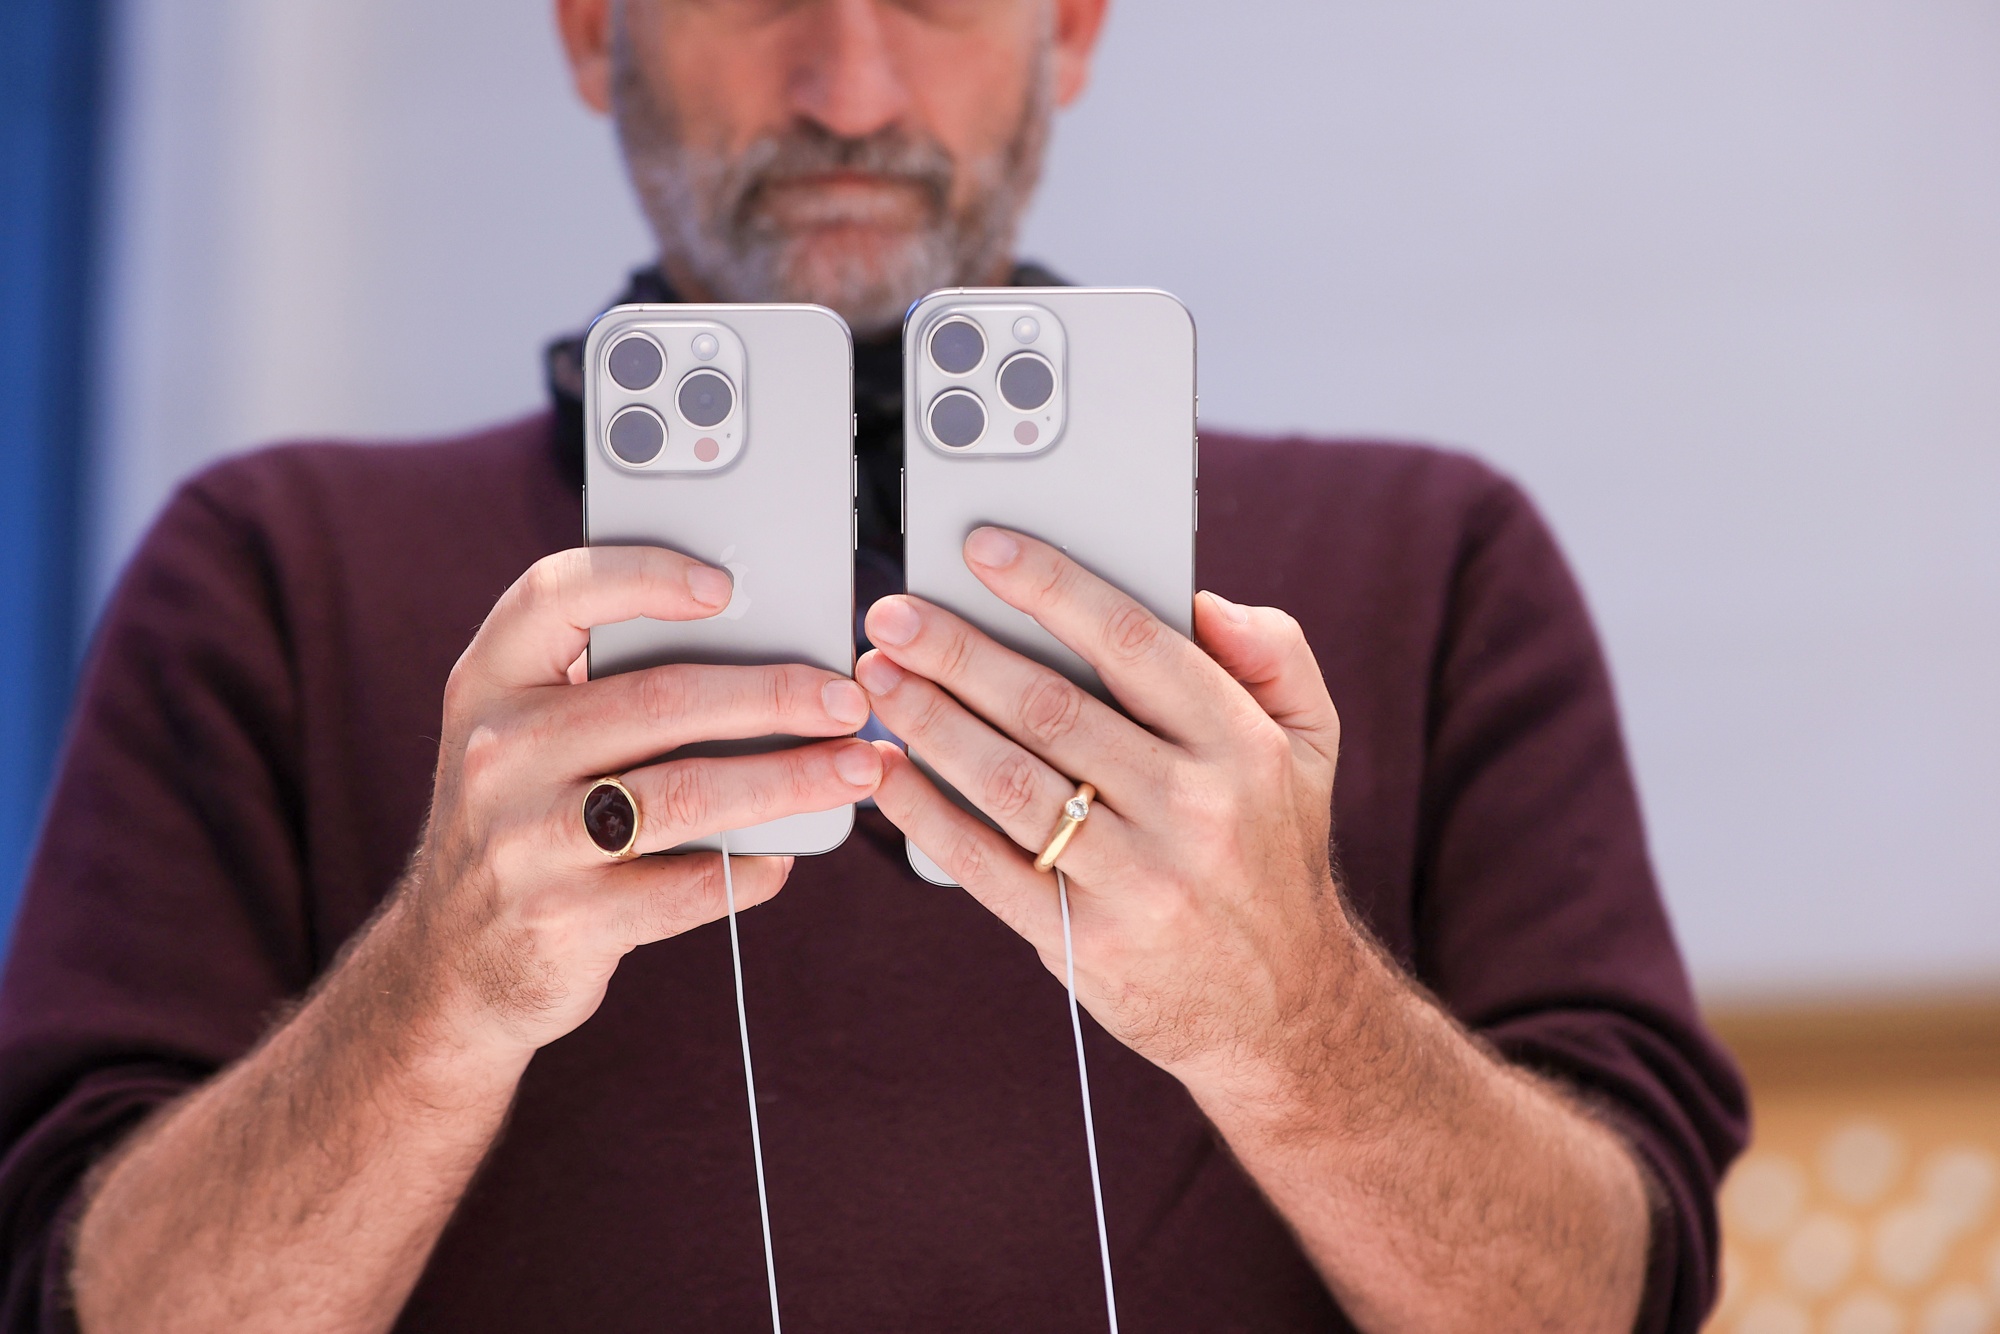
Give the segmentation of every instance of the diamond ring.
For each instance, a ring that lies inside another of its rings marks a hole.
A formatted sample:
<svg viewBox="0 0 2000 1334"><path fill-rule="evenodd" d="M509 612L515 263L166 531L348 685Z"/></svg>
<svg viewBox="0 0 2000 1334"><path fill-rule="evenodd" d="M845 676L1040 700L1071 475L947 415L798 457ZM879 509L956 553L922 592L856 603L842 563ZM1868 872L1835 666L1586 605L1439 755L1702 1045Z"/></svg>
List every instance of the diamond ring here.
<svg viewBox="0 0 2000 1334"><path fill-rule="evenodd" d="M1092 802L1097 794L1095 789L1090 783L1082 783L1064 805L1060 822L1034 864L1036 871L1045 873L1052 868L1090 812Z"/></svg>

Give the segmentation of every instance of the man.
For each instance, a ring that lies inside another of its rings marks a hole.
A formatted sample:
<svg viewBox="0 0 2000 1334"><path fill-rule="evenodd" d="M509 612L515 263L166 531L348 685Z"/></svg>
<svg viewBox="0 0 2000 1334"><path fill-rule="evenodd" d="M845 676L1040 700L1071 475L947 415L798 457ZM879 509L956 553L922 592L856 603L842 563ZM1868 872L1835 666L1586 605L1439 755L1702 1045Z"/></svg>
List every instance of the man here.
<svg viewBox="0 0 2000 1334"><path fill-rule="evenodd" d="M1054 884L1029 866L1077 779L1104 795L1060 863L1071 877L1120 1313L1130 1329L1695 1330L1713 1289L1713 1185L1744 1134L1741 1088L1699 1025L1649 872L1602 661L1561 559L1521 495L1469 460L1399 447L1207 440L1202 580L1191 643L1046 546L993 529L968 537L972 570L1097 665L1130 716L1108 710L925 603L872 595L856 682L808 668L671 668L585 683L577 663L591 624L711 615L729 601L728 575L663 550L575 551L580 450L574 343L552 352L556 412L468 439L400 449L295 446L223 465L181 491L127 574L96 647L0 1001L0 1173L8 1330L757 1329L768 1319L730 993L718 858L603 859L576 814L593 778L621 772L646 814L644 850L791 812L875 798L847 846L810 864L741 859L734 869L744 943L783 1310L800 1329L1102 1329L1093 1228L1062 998ZM559 0L560 22L583 97L613 114L663 254L631 296L826 301L860 334L865 586L894 587L896 325L908 300L935 286L1003 281L1053 109L1082 91L1103 0ZM995 817L998 833L943 800L893 746L852 739L872 710ZM684 742L780 732L822 739L779 757L656 762ZM904 830L967 886L938 891L907 871Z"/></svg>

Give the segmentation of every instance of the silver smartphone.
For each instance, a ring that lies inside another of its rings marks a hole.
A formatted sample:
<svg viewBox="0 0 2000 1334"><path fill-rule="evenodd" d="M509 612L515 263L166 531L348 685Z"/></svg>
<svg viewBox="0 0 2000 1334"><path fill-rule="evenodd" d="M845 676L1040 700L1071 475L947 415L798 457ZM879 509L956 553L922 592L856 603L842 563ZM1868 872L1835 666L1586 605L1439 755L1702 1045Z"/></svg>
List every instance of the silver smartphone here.
<svg viewBox="0 0 2000 1334"><path fill-rule="evenodd" d="M973 528L994 523L1048 541L1139 601L1183 635L1191 632L1197 514L1196 345L1193 317L1175 297L1148 289L1010 288L942 291L919 302L906 319L904 525L908 591L957 613L998 641L1062 673L1104 699L1110 696L1088 665L1027 616L998 599L966 568L961 544ZM925 879L946 886L953 880L913 843L907 845L910 863Z"/></svg>
<svg viewBox="0 0 2000 1334"><path fill-rule="evenodd" d="M589 545L660 545L728 569L736 580L734 598L719 616L694 622L664 622L641 618L592 630L588 662L592 678L668 663L764 664L798 662L848 674L854 663L853 561L855 534L851 334L836 312L817 306L625 305L608 310L592 327L584 350L585 526ZM730 852L748 855L813 855L837 848L853 827L852 805L729 831ZM679 754L743 754L801 744L797 738L766 737L704 743ZM713 838L678 850L718 846Z"/></svg>

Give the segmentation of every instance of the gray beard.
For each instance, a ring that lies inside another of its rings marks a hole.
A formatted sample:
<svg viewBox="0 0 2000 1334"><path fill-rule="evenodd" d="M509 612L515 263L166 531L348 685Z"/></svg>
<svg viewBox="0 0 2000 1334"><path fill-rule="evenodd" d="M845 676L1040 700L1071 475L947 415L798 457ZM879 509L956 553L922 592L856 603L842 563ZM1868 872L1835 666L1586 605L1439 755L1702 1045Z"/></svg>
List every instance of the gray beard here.
<svg viewBox="0 0 2000 1334"><path fill-rule="evenodd" d="M665 268L686 273L722 302L817 302L840 313L859 338L897 330L910 304L935 289L986 283L1008 262L1022 215L1038 180L1053 114L1052 51L1045 47L1015 132L1001 152L966 166L974 184L962 209L949 208L958 165L940 144L893 127L862 138L843 138L809 122L761 137L736 156L690 143L647 86L621 19L614 43L613 112L631 179L660 245ZM829 197L802 227L779 224L761 205L772 184L841 169L881 176L909 184L926 200L926 219L917 229L861 252L819 233L834 227L868 224L866 206Z"/></svg>

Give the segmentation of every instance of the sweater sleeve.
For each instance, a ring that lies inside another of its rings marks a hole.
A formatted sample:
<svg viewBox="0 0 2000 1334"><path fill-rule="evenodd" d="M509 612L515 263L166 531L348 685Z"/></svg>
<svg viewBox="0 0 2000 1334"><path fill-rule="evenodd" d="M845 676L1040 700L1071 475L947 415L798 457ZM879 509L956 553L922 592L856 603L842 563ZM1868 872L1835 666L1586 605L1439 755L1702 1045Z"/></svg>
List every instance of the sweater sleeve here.
<svg viewBox="0 0 2000 1334"><path fill-rule="evenodd" d="M211 473L180 491L143 544L107 610L87 667L0 990L0 1332L73 1330L67 1286L68 1233L80 1211L79 1184L88 1168L143 1118L247 1050L279 1007L310 984L313 953L299 848L296 689L266 546Z"/></svg>
<svg viewBox="0 0 2000 1334"><path fill-rule="evenodd" d="M1695 1334L1714 1298L1717 1264L1716 1186L1746 1136L1747 1104L1739 1075L1701 1023L1649 862L1636 793L1616 715L1609 676L1582 598L1545 525L1518 489L1495 478L1468 511L1431 687L1416 902L1417 972L1450 1009L1509 1060L1563 1082L1625 1137L1648 1174L1654 1197L1653 1239L1641 1332Z"/></svg>

